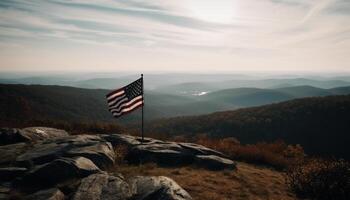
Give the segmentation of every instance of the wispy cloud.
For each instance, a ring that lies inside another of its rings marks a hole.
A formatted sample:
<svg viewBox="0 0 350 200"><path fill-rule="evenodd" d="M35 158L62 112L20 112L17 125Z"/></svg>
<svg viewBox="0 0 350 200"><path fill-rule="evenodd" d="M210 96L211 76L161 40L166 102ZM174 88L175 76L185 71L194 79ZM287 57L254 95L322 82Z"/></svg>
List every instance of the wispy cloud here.
<svg viewBox="0 0 350 200"><path fill-rule="evenodd" d="M251 69L266 68L274 69L282 65L286 67L315 68L319 67L329 69L335 66L326 66L327 62L321 59L330 59L337 56L336 65L341 69L350 68L348 58L339 56L349 52L350 6L348 0L217 0L214 5L211 0L179 0L175 1L153 0L93 0L89 1L77 0L53 0L43 1L1 0L0 5L0 24L1 60L0 66L13 66L19 68L42 66L50 62L52 66L75 66L79 69L89 66L101 66L105 69L115 68L116 64L136 68L143 66L151 70L159 69L162 62L167 64L164 66L187 69L187 65L194 64L196 68L209 68L210 64L217 63L219 68L224 70L233 69L237 66ZM219 12L224 8L219 6L223 2L227 5L233 5L228 20L214 22L210 18L216 14L220 15L219 19L226 17ZM73 64L66 60L59 59L64 55L76 59L84 57L84 53L91 56ZM17 53L23 61L14 61L5 56ZM304 62L311 55L322 55L320 60ZM42 62L34 56L47 55L50 60ZM158 61L152 60L152 55L156 57Z"/></svg>
<svg viewBox="0 0 350 200"><path fill-rule="evenodd" d="M306 15L303 20L303 22L307 21L308 20L312 17L319 14L323 11L325 10L331 5L337 1L338 0L320 0L316 3L315 3L308 13Z"/></svg>

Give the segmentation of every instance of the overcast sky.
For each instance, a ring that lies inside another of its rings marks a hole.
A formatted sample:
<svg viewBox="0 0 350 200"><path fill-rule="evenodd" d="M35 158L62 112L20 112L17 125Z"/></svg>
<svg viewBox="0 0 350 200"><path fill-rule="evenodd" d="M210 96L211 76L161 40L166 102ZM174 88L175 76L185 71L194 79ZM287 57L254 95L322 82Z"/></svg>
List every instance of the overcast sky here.
<svg viewBox="0 0 350 200"><path fill-rule="evenodd" d="M46 70L61 71L71 70L76 71L128 71L199 71L203 72L220 71L350 71L350 0L109 0L48 0L44 1L26 0L21 1L0 0L0 70L7 71L15 70L20 71Z"/></svg>

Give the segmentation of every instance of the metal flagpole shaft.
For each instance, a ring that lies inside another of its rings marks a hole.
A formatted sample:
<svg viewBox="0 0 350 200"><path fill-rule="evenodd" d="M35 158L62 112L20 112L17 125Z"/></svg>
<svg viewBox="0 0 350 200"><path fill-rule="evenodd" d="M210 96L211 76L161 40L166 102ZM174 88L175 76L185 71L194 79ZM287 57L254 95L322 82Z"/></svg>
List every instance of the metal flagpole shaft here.
<svg viewBox="0 0 350 200"><path fill-rule="evenodd" d="M142 84L142 97L143 101L142 110L142 133L141 131L142 135L142 143L144 140L144 85L143 78L143 74L141 74Z"/></svg>

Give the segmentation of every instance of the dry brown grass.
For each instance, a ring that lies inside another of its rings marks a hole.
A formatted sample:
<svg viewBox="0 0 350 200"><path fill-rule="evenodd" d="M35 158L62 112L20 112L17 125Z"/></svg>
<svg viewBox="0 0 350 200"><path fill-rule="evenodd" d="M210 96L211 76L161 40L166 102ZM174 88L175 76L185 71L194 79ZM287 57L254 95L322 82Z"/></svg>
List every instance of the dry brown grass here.
<svg viewBox="0 0 350 200"><path fill-rule="evenodd" d="M299 145L288 145L282 141L276 141L271 143L261 142L256 144L252 144L242 145L237 139L233 138L229 138L219 139L209 138L204 135L198 135L195 141L197 143L205 146L219 151L227 155L234 160L238 160L256 164L260 164L270 166L280 170L287 168L294 163L304 158L304 153L303 148Z"/></svg>
<svg viewBox="0 0 350 200"><path fill-rule="evenodd" d="M152 176L166 176L172 178L192 196L196 200L227 200L232 199L257 200L261 199L278 200L282 199L287 200L297 199L288 190L282 173L266 168L239 162L237 171L211 171L191 167L171 168L163 168L153 164L146 164L137 166L123 165L117 166L111 172L121 173L126 177L131 177L139 175Z"/></svg>

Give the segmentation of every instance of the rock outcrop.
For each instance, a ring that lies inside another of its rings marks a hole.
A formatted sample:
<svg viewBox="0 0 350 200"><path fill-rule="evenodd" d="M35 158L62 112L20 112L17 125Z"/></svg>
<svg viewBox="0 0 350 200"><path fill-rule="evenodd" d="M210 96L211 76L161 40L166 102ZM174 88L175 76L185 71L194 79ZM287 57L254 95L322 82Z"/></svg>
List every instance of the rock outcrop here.
<svg viewBox="0 0 350 200"><path fill-rule="evenodd" d="M104 170L114 166L115 154L115 149L122 145L127 147L128 151L126 158L130 164L138 164L148 162L153 162L159 165L170 166L194 165L212 170L235 169L235 163L220 152L195 144L169 142L148 138L143 141L138 137L117 134L91 135L70 135L64 130L42 127L32 127L23 129L5 128L0 129L0 198L8 198L12 189L17 190L26 194L26 199L50 199L54 200L69 199L86 199L107 200L111 199L130 200L188 200L192 197L175 182L168 177L153 177L137 176L126 179L120 174L109 174Z"/></svg>
<svg viewBox="0 0 350 200"><path fill-rule="evenodd" d="M231 160L221 153L217 151L208 148L201 145L190 143L183 143L169 142L148 138L141 142L141 138L127 135L111 134L113 135L104 135L100 137L102 137L113 145L115 146L119 145L123 145L128 146L129 152L126 158L130 163L138 164L140 163L153 162L163 166L179 166L188 165L192 164L200 167L212 170L235 169L237 164Z"/></svg>

